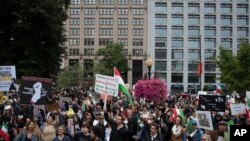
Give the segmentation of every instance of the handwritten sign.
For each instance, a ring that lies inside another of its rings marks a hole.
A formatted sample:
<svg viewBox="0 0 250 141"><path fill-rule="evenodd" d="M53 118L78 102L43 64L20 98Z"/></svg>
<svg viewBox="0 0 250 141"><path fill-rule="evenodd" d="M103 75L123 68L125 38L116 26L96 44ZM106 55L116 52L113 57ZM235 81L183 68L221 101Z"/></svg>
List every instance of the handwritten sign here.
<svg viewBox="0 0 250 141"><path fill-rule="evenodd" d="M101 94L105 94L113 96L118 96L118 79L114 77L98 74L96 74L95 87L95 92L97 92Z"/></svg>
<svg viewBox="0 0 250 141"><path fill-rule="evenodd" d="M232 115L238 115L239 113L243 114L242 113L244 114L246 112L245 109L245 105L243 104L230 104L231 112Z"/></svg>

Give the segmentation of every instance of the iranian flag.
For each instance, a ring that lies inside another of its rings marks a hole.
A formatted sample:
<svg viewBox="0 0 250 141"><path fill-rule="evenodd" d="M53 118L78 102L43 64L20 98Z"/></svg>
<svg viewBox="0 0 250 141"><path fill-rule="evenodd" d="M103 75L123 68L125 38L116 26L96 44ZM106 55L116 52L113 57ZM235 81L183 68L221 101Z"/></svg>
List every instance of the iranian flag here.
<svg viewBox="0 0 250 141"><path fill-rule="evenodd" d="M5 141L9 141L8 127L8 124L4 122L3 121L2 127L0 131L0 138L1 136L4 140Z"/></svg>
<svg viewBox="0 0 250 141"><path fill-rule="evenodd" d="M126 95L129 100L129 102L132 106L133 104L133 100L126 86L125 85L123 80L117 68L115 66L114 69L114 77L118 79L118 84L119 82L118 88L119 86L119 91L120 91L124 94Z"/></svg>
<svg viewBox="0 0 250 141"><path fill-rule="evenodd" d="M222 95L220 94L222 94L221 85L219 84L217 84L216 89L216 94Z"/></svg>
<svg viewBox="0 0 250 141"><path fill-rule="evenodd" d="M186 118L185 117L182 109L175 108L171 111L173 111L173 114L172 117L174 121L179 115L181 117L182 121L182 123L185 123Z"/></svg>

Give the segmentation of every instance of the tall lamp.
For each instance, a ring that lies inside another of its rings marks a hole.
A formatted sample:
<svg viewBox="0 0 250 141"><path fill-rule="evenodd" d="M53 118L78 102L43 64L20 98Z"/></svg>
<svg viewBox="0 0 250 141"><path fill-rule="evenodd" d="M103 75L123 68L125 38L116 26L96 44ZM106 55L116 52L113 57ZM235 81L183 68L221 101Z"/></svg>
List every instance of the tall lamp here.
<svg viewBox="0 0 250 141"><path fill-rule="evenodd" d="M153 64L153 60L149 57L148 57L145 63L148 69L148 79L150 79L151 75L151 68Z"/></svg>

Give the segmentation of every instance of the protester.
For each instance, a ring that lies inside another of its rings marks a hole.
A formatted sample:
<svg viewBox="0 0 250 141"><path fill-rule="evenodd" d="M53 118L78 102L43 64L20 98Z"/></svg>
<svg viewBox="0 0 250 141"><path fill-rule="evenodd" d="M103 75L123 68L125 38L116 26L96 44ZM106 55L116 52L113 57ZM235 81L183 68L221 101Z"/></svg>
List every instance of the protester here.
<svg viewBox="0 0 250 141"><path fill-rule="evenodd" d="M71 141L71 138L69 136L65 135L66 131L66 129L63 125L59 125L57 129L57 136L52 140L55 141Z"/></svg>
<svg viewBox="0 0 250 141"><path fill-rule="evenodd" d="M40 127L42 128L40 128L42 132L42 141L53 141L53 140L56 136L55 120L55 116L51 115L49 117L48 115L47 122L42 126Z"/></svg>
<svg viewBox="0 0 250 141"><path fill-rule="evenodd" d="M28 122L26 128L22 133L18 135L15 141L28 141L26 140L33 141L40 141L42 139L41 132L37 124L36 123L36 122L31 120L31 121Z"/></svg>

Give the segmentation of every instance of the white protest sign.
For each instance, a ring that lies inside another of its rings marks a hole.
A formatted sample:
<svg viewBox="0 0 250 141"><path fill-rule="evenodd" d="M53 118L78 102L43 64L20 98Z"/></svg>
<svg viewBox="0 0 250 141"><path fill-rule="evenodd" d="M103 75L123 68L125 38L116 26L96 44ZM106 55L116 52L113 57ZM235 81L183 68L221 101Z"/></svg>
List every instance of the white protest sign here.
<svg viewBox="0 0 250 141"><path fill-rule="evenodd" d="M207 95L207 92L205 91L198 91L198 96L201 95Z"/></svg>
<svg viewBox="0 0 250 141"><path fill-rule="evenodd" d="M15 66L0 66L0 91L9 91L9 88L11 84L11 78L16 78L16 70Z"/></svg>
<svg viewBox="0 0 250 141"><path fill-rule="evenodd" d="M231 115L238 115L240 112L242 114L243 113L244 115L245 111L245 105L243 104L230 104L231 111Z"/></svg>
<svg viewBox="0 0 250 141"><path fill-rule="evenodd" d="M95 92L97 92L101 94L105 94L113 96L118 96L118 79L114 77L104 75L96 74L95 87Z"/></svg>
<svg viewBox="0 0 250 141"><path fill-rule="evenodd" d="M211 116L211 112L209 111L196 111L196 115L198 123L198 128L206 129L209 130L213 130L213 126Z"/></svg>

